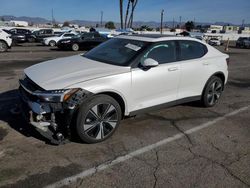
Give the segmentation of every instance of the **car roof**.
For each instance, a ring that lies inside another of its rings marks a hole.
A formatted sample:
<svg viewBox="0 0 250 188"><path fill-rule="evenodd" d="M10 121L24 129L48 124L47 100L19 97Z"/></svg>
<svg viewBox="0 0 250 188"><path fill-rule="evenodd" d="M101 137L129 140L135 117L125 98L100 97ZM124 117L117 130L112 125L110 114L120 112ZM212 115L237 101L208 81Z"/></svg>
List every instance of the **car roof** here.
<svg viewBox="0 0 250 188"><path fill-rule="evenodd" d="M115 38L119 38L124 39L136 40L148 42L158 42L168 40L190 40L197 41L201 42L201 41L197 39L192 37L188 37L172 35L156 34L134 34L130 35L120 35Z"/></svg>

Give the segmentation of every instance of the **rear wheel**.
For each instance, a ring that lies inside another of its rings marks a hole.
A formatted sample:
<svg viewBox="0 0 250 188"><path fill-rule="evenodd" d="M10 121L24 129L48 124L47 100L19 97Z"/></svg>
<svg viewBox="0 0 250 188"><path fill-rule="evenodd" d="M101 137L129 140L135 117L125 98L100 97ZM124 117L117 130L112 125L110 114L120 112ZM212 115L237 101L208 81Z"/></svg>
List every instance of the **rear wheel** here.
<svg viewBox="0 0 250 188"><path fill-rule="evenodd" d="M215 105L218 101L222 94L223 88L224 85L222 80L218 77L214 76L212 77L211 77L207 84L203 93L202 100L202 104L206 107L211 107Z"/></svg>
<svg viewBox="0 0 250 188"><path fill-rule="evenodd" d="M76 43L75 42L72 46L72 50L74 51L78 51L79 49L79 45Z"/></svg>
<svg viewBox="0 0 250 188"><path fill-rule="evenodd" d="M121 118L121 110L120 106L116 100L109 96L105 95L97 95L80 107L80 109L77 118L76 130L81 140L87 143L95 143L103 141L112 135L115 131L119 125Z"/></svg>
<svg viewBox="0 0 250 188"><path fill-rule="evenodd" d="M6 52L8 50L8 46L7 46L6 42L2 41L0 41L0 52Z"/></svg>
<svg viewBox="0 0 250 188"><path fill-rule="evenodd" d="M56 46L56 42L53 40L49 42L49 45L52 47Z"/></svg>

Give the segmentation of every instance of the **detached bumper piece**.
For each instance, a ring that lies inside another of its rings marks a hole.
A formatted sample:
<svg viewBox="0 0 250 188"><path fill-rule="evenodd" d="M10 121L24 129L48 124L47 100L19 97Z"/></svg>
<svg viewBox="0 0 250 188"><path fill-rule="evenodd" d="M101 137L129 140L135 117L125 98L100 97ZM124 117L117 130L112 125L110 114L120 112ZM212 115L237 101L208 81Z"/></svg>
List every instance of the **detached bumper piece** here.
<svg viewBox="0 0 250 188"><path fill-rule="evenodd" d="M86 97L86 93L82 90L76 93L66 102L43 102L38 99L36 95L32 95L33 91L43 89L27 78L24 83L21 79L20 84L19 90L22 103L22 112L25 119L33 126L34 126L39 133L46 138L49 139L52 144L63 144L68 140L65 138L70 138L71 132L70 126L73 115L75 111L79 105L83 100L82 99Z"/></svg>

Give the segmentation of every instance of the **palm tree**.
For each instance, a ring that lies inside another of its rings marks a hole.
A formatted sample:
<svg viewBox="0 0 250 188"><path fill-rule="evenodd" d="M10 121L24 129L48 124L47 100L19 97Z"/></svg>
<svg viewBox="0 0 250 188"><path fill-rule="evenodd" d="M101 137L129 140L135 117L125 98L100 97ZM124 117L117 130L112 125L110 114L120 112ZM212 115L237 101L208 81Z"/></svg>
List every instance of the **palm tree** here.
<svg viewBox="0 0 250 188"><path fill-rule="evenodd" d="M120 0L120 17L121 25L121 29L123 29L123 0Z"/></svg>
<svg viewBox="0 0 250 188"><path fill-rule="evenodd" d="M128 0L126 12L125 21L125 30L127 26L128 17L130 6L130 2L135 1L133 0Z"/></svg>
<svg viewBox="0 0 250 188"><path fill-rule="evenodd" d="M131 29L133 24L133 19L135 8L138 2L138 0L131 0L132 5L132 9L131 12L128 24L128 25Z"/></svg>

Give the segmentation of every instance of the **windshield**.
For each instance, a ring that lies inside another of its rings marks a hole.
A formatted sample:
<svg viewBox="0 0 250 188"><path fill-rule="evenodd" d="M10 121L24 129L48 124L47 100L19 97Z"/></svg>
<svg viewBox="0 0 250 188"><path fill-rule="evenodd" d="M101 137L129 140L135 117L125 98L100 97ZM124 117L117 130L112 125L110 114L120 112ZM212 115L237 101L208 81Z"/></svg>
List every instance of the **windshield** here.
<svg viewBox="0 0 250 188"><path fill-rule="evenodd" d="M129 65L130 61L131 60L142 50L144 49L147 44L146 42L142 41L124 39L114 38L115 39L111 39L104 43L91 50L84 55L86 57L93 60L99 61L110 64L121 66L125 66Z"/></svg>
<svg viewBox="0 0 250 188"><path fill-rule="evenodd" d="M80 34L79 34L72 36L72 38L79 38L83 35Z"/></svg>
<svg viewBox="0 0 250 188"><path fill-rule="evenodd" d="M8 30L4 29L2 30L4 31L8 34L12 34L12 32Z"/></svg>

